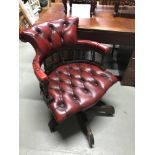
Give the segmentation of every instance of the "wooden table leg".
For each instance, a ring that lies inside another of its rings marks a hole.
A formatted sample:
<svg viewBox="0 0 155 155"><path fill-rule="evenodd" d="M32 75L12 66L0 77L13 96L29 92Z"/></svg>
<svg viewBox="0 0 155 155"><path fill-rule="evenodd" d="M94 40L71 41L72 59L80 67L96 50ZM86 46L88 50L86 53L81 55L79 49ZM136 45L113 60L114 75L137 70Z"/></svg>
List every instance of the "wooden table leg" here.
<svg viewBox="0 0 155 155"><path fill-rule="evenodd" d="M97 3L97 1L95 0L91 0L91 4L89 5L91 5L90 10L90 16L91 18L94 14L95 16L95 10Z"/></svg>

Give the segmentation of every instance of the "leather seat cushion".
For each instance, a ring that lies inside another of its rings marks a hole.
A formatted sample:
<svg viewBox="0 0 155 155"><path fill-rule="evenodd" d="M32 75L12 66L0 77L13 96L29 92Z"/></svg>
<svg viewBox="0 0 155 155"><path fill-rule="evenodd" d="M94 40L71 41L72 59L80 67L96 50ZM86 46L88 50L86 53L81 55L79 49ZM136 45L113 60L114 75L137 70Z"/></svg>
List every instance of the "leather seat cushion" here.
<svg viewBox="0 0 155 155"><path fill-rule="evenodd" d="M70 116L80 111L85 110L91 107L97 103L105 93L111 85L115 83L117 80L117 78L109 72L98 67L94 65L85 63L74 63L70 64L66 64L59 67L49 75L49 82L48 91L49 95L53 96L54 100L50 103L49 107L52 111L57 122L61 122Z"/></svg>

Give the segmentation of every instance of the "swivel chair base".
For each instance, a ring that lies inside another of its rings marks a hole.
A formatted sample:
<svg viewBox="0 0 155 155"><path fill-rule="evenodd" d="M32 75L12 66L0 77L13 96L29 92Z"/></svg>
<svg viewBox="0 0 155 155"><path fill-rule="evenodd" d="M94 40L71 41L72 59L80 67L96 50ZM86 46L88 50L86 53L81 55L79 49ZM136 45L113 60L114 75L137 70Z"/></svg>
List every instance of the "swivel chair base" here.
<svg viewBox="0 0 155 155"><path fill-rule="evenodd" d="M79 112L77 115L77 117L80 127L82 131L86 137L88 141L90 149L91 148L93 148L94 144L94 137L92 132L88 124L88 120L85 112ZM101 101L99 101L96 105L96 106L91 109L88 110L94 110L99 113L102 114L104 115L102 116L113 116L113 115L115 112L114 107L110 105L106 105ZM55 132L56 130L56 128L58 125L55 120L52 114L51 116L51 120L49 121L49 125L48 123L51 132Z"/></svg>

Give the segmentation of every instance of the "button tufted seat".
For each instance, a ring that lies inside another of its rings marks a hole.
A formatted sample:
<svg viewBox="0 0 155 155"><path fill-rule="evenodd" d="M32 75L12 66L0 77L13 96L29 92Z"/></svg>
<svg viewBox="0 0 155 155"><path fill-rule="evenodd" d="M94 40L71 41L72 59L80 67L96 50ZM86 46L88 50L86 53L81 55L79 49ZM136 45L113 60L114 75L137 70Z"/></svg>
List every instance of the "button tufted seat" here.
<svg viewBox="0 0 155 155"><path fill-rule="evenodd" d="M90 128L87 123L87 119L85 113L86 110L97 109L103 113L109 115L114 115L114 109L111 105L106 105L101 102L101 98L106 92L118 79L112 74L104 69L104 59L105 55L109 52L109 48L104 44L89 40L79 40L77 34L77 28L79 19L76 17L68 17L68 18L56 20L57 21L48 21L44 23L34 25L24 31L20 32L20 39L25 42L29 42L34 47L36 54L34 58L32 63L35 75L38 79L41 93L45 101L51 112L51 119L49 122L49 126L51 131L55 131L56 126L62 122L73 114L77 116L81 127L88 139L89 145L91 148L94 144L94 138Z"/></svg>
<svg viewBox="0 0 155 155"><path fill-rule="evenodd" d="M101 69L98 67L94 65L83 63L71 63L73 64L69 64L63 65L59 67L49 75L49 80L48 91L50 95L54 97L54 99L49 106L50 108L54 113L55 118L57 122L61 122L62 121L71 115L78 112L82 110L86 110L92 106L104 95L107 90L112 84L116 82L116 77L109 72Z"/></svg>

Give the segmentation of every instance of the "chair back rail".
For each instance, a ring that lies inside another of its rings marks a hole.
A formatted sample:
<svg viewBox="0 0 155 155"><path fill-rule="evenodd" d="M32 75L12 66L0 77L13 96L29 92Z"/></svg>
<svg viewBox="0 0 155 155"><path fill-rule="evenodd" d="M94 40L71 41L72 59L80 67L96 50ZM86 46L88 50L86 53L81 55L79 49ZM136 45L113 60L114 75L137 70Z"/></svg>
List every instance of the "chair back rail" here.
<svg viewBox="0 0 155 155"><path fill-rule="evenodd" d="M77 63L82 62L87 63L94 64L98 66L103 68L104 62L104 57L105 53L100 49L96 47L93 47L88 45L80 44L76 44L74 47L70 48L62 47L61 49L57 50L54 51L49 54L44 61L43 66L44 64L44 70L48 76L48 74L49 74L59 66L64 65L62 64Z"/></svg>

